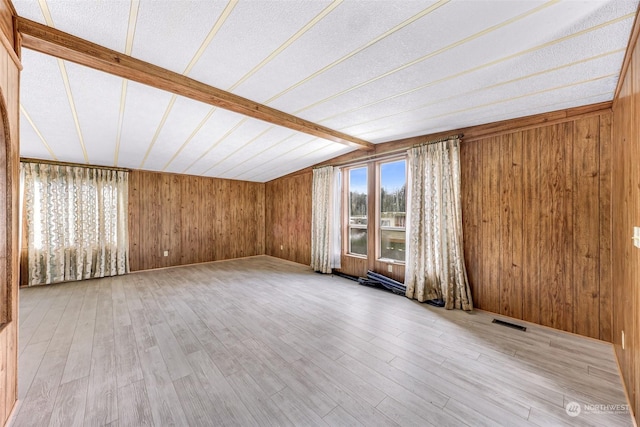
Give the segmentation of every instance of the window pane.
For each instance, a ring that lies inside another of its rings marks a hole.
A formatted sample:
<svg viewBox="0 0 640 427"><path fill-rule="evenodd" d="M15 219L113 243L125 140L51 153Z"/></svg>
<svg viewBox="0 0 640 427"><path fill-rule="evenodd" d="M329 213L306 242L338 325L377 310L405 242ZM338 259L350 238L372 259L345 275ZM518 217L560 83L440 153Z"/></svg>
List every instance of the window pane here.
<svg viewBox="0 0 640 427"><path fill-rule="evenodd" d="M406 164L405 160L392 162L380 164L380 221L379 226L385 229L380 231L380 257L403 261L405 260L405 234L404 230L406 222ZM397 230L390 230L389 228L397 228Z"/></svg>
<svg viewBox="0 0 640 427"><path fill-rule="evenodd" d="M349 170L349 221L350 225L367 225L367 168L363 167Z"/></svg>
<svg viewBox="0 0 640 427"><path fill-rule="evenodd" d="M354 254L367 255L367 229L349 228L349 242L350 248L349 252Z"/></svg>
<svg viewBox="0 0 640 427"><path fill-rule="evenodd" d="M405 231L389 230L381 230L381 258L391 259L399 261L405 261Z"/></svg>

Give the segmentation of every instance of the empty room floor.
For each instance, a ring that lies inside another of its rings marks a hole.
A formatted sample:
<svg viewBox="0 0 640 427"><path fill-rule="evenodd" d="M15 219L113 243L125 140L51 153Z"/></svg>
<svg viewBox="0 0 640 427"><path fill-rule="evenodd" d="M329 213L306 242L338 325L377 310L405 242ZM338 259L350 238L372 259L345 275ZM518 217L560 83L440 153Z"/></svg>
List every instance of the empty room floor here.
<svg viewBox="0 0 640 427"><path fill-rule="evenodd" d="M314 273L308 267L264 256L137 273L118 277L20 290L19 403L12 426L260 425L469 426L571 425L600 426L633 426L611 345L527 323L526 333L491 323L494 315L436 308L338 277ZM571 416L564 409L573 401Z"/></svg>

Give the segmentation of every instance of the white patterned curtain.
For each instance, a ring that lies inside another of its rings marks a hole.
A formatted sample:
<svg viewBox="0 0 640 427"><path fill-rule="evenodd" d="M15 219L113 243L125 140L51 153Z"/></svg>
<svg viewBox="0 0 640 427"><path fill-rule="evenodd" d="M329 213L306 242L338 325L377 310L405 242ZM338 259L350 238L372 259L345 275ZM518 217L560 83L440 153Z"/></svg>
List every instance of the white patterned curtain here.
<svg viewBox="0 0 640 427"><path fill-rule="evenodd" d="M21 163L24 182L24 195L28 248L28 286L125 274L129 272L128 245L128 172L102 169L31 163Z"/></svg>
<svg viewBox="0 0 640 427"><path fill-rule="evenodd" d="M406 296L422 302L433 299L444 299L446 309L459 308L469 311L473 309L472 297L464 264L460 180L459 148L460 140L456 138L440 142L413 148L408 151L409 188L410 206L408 225L409 234L405 276Z"/></svg>
<svg viewBox="0 0 640 427"><path fill-rule="evenodd" d="M340 185L341 175L339 169L329 166L313 170L312 205L311 267L316 271L330 274L333 268L340 268L341 234L340 228L341 224L340 217Z"/></svg>

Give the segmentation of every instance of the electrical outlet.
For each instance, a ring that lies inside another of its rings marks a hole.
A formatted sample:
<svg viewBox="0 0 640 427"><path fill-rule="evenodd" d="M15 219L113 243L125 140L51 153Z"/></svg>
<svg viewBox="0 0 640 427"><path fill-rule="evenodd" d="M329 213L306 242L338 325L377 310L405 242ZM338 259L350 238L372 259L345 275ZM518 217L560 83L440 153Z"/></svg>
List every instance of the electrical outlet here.
<svg viewBox="0 0 640 427"><path fill-rule="evenodd" d="M622 348L624 351L625 347L625 334L623 329L621 333L621 338Z"/></svg>
<svg viewBox="0 0 640 427"><path fill-rule="evenodd" d="M636 248L640 248L640 227L636 227L638 226L634 227L633 228L633 235L632 237L633 243Z"/></svg>
<svg viewBox="0 0 640 427"><path fill-rule="evenodd" d="M387 268L388 272L393 272L393 265L389 264Z"/></svg>
<svg viewBox="0 0 640 427"><path fill-rule="evenodd" d="M166 249L164 252L164 257L168 257L169 253L168 249L167 251Z"/></svg>
<svg viewBox="0 0 640 427"><path fill-rule="evenodd" d="M280 250L283 250L283 245L280 245Z"/></svg>

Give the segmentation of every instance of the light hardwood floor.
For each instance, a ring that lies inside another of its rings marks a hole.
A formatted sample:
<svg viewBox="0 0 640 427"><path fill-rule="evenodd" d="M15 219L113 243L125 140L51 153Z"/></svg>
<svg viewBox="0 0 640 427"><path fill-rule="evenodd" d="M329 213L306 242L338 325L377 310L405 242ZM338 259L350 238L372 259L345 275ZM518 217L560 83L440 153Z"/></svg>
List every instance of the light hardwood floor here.
<svg viewBox="0 0 640 427"><path fill-rule="evenodd" d="M493 426L549 425L631 426L629 412L598 414L584 404L627 404L610 345L533 325L524 333L491 323L493 315L482 312L472 314L435 308L337 277L313 273L308 267L265 256L132 274L126 276L20 290L19 405L12 426L276 425ZM580 403L582 411L577 417L568 417L564 406L570 402Z"/></svg>

